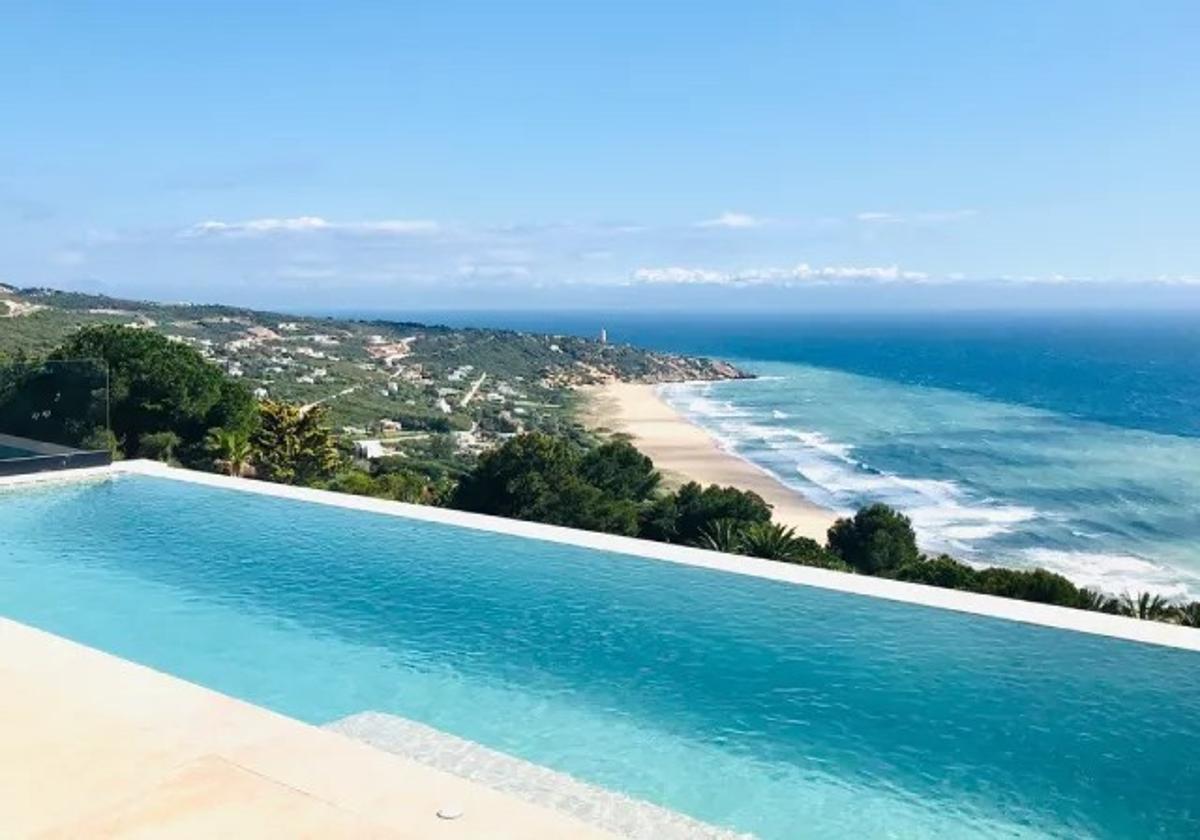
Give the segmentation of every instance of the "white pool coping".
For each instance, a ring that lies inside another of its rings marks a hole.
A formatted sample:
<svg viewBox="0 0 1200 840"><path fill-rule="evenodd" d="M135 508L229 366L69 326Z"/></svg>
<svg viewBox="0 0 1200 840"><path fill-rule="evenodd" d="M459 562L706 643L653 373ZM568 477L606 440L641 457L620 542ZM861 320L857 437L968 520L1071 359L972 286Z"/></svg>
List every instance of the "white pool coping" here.
<svg viewBox="0 0 1200 840"><path fill-rule="evenodd" d="M363 511L629 555L748 576L1071 631L1200 652L1200 629L1037 603L721 553L690 547L478 514L186 470L151 461L131 460L100 467L0 478L0 487L39 483L71 481L133 474L177 480L212 487Z"/></svg>

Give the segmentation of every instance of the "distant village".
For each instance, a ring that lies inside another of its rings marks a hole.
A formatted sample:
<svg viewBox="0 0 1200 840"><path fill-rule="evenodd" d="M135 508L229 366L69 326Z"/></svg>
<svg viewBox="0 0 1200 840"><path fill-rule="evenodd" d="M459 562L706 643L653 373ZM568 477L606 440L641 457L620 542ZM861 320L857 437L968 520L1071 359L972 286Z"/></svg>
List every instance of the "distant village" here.
<svg viewBox="0 0 1200 840"><path fill-rule="evenodd" d="M5 315L46 333L46 343L56 342L82 323L117 323L133 328L159 331L173 341L192 347L235 379L243 380L256 398L288 401L309 410L322 405L348 445L364 460L399 457L436 448L441 455L471 456L525 430L558 430L571 423L577 386L614 380L663 381L737 376L739 372L718 362L609 344L604 325L597 325L595 338L307 317L299 318L225 307L141 303L47 290L18 290L0 289Z"/></svg>

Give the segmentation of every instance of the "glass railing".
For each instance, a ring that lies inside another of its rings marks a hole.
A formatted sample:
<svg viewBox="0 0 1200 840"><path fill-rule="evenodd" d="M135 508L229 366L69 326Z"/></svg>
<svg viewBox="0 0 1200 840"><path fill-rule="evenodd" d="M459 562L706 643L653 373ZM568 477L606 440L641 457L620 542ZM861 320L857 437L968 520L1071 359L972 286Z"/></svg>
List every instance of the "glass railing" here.
<svg viewBox="0 0 1200 840"><path fill-rule="evenodd" d="M109 416L109 376L106 364L100 360L10 360L0 361L0 475L5 475L101 465L111 462L112 450Z"/></svg>

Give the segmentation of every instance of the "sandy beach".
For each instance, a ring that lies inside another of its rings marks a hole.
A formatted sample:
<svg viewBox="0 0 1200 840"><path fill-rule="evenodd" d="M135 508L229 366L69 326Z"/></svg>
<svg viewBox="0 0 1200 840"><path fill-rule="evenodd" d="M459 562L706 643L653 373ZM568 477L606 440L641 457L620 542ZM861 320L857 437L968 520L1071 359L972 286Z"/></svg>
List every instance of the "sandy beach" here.
<svg viewBox="0 0 1200 840"><path fill-rule="evenodd" d="M757 493L773 507L775 520L796 528L798 533L824 543L827 530L836 517L834 513L816 505L744 459L722 450L707 432L687 419L658 396L653 385L622 383L581 388L586 400L583 418L593 430L617 432L629 435L637 447L652 459L669 485L679 485L690 479L705 484L728 485Z"/></svg>

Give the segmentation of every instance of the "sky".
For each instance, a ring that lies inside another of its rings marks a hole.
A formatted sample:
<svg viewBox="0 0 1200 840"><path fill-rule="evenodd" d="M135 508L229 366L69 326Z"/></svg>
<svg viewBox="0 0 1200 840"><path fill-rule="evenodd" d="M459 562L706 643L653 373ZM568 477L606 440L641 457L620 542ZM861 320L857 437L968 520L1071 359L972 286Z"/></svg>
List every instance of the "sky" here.
<svg viewBox="0 0 1200 840"><path fill-rule="evenodd" d="M584 308L775 309L1200 305L1200 5L1192 0L1003 2L620 2L159 2L83 3L6 1L0 34L0 282L149 298L310 309Z"/></svg>

